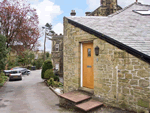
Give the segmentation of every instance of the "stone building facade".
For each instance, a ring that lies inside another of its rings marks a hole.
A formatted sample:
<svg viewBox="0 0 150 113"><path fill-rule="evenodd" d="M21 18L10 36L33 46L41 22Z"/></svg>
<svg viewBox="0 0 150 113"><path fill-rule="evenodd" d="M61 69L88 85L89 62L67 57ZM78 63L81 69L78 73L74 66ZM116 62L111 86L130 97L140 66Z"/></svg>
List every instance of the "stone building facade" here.
<svg viewBox="0 0 150 113"><path fill-rule="evenodd" d="M149 112L150 108L150 58L149 49L145 49L148 48L150 44L148 40L150 35L148 30L150 27L145 27L149 25L148 21L149 15L143 16L137 13L133 12L133 10L149 10L150 6L146 5L142 5L139 3L134 3L124 9L118 14L111 17L106 18L74 17L64 17L64 40L63 44L64 74L64 92L66 93L75 90L77 90L81 87L83 87L83 60L83 45L89 43L93 43L93 60L94 88L91 88L94 92L95 97L104 103L104 104L119 108L126 109L137 112ZM95 49L98 45L99 49L99 53L97 57L95 54ZM124 15L130 20L125 22L123 15ZM138 33L137 29L140 27L144 28ZM136 20L137 18L140 26L136 26ZM117 29L118 25L123 27ZM131 27L130 28L131 24L137 27ZM116 23L118 24L112 24L112 22ZM133 35L134 32L137 35ZM144 35L145 32L148 35ZM140 47L142 49L136 49ZM140 45L142 43L145 45ZM140 41L139 36L141 39ZM129 38L125 37L131 37ZM136 45L136 47L133 46Z"/></svg>
<svg viewBox="0 0 150 113"><path fill-rule="evenodd" d="M52 40L52 44L51 59L53 64L53 68L57 69L58 70L58 74L61 76L63 76L63 35L59 34L61 35L54 35L51 40Z"/></svg>
<svg viewBox="0 0 150 113"><path fill-rule="evenodd" d="M117 0L102 0L100 1L101 3L100 2L101 6L97 8L97 9L92 12L87 13L87 16L107 16L111 14L116 12L117 11L123 9L117 4Z"/></svg>

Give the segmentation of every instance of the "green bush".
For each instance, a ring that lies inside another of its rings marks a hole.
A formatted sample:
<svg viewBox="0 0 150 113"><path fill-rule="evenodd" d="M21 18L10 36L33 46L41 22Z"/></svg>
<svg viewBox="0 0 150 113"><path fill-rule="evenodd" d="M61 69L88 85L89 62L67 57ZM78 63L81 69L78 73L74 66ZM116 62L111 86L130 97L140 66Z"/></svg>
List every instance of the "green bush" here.
<svg viewBox="0 0 150 113"><path fill-rule="evenodd" d="M49 86L51 86L54 87L52 86L57 87L63 87L63 84L57 81L54 81L54 78L49 78L51 79L47 80L47 85Z"/></svg>
<svg viewBox="0 0 150 113"><path fill-rule="evenodd" d="M44 74L44 78L47 79L54 78L53 70L51 69L47 69Z"/></svg>
<svg viewBox="0 0 150 113"><path fill-rule="evenodd" d="M52 77L54 78L54 81L58 81L59 83L59 77L57 76Z"/></svg>
<svg viewBox="0 0 150 113"><path fill-rule="evenodd" d="M42 59L38 59L35 61L35 65L37 69L40 69L42 67L43 61Z"/></svg>
<svg viewBox="0 0 150 113"><path fill-rule="evenodd" d="M55 79L51 78L48 80L47 81L48 86L51 86L49 85L53 86L54 84L54 80Z"/></svg>
<svg viewBox="0 0 150 113"><path fill-rule="evenodd" d="M42 68L41 77L43 79L45 79L44 76L45 71L48 69L52 69L53 68L51 60L46 60L43 64Z"/></svg>
<svg viewBox="0 0 150 113"><path fill-rule="evenodd" d="M6 77L4 73L2 71L1 76L5 76Z"/></svg>
<svg viewBox="0 0 150 113"><path fill-rule="evenodd" d="M0 86L4 86L3 85L7 79L7 75L6 77L4 73L0 73Z"/></svg>
<svg viewBox="0 0 150 113"><path fill-rule="evenodd" d="M4 82L3 81L3 79L1 75L0 77L0 83Z"/></svg>
<svg viewBox="0 0 150 113"><path fill-rule="evenodd" d="M54 82L53 86L56 87L62 87L63 85L63 84L57 81L54 81Z"/></svg>

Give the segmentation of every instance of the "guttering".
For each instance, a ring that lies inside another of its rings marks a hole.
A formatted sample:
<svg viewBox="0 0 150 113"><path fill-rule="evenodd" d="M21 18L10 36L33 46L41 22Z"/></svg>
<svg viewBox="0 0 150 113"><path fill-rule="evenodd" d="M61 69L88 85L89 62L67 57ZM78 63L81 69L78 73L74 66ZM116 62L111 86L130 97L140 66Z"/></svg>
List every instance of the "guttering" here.
<svg viewBox="0 0 150 113"><path fill-rule="evenodd" d="M76 22L72 20L65 17L67 19L68 19L68 23L69 23L75 26L76 27L77 27L89 33L90 34L91 34L109 43L119 48L120 49L124 50L129 53L136 57L137 57L146 62L150 64L150 56L147 55L132 48L120 42L115 40L110 37L103 34L88 27Z"/></svg>

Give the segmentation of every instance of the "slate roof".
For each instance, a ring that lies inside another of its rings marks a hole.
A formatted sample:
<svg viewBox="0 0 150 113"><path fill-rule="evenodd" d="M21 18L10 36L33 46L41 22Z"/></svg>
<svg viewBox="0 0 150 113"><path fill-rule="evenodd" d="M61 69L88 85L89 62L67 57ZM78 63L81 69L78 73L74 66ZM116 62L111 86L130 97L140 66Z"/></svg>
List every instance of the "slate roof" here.
<svg viewBox="0 0 150 113"><path fill-rule="evenodd" d="M91 30L91 31L95 31L96 33L100 33L110 39L112 39L116 41L116 43L120 43L141 53L149 57L150 55L150 15L141 15L137 13L134 12L134 10L150 10L150 5L144 5L140 3L136 3L136 2L123 9L118 11L113 14L106 17L104 17L98 16L100 17L94 16L76 17L68 17L66 18L72 22L76 22L75 23L85 27Z"/></svg>

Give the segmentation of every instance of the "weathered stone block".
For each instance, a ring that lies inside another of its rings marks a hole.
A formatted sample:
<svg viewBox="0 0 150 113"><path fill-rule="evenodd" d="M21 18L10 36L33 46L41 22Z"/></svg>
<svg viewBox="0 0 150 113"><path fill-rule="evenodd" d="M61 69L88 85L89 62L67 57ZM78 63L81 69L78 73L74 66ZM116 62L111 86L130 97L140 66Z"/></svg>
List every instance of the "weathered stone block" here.
<svg viewBox="0 0 150 113"><path fill-rule="evenodd" d="M141 65L140 66L136 66L135 64L134 68L135 70L142 69L143 69Z"/></svg>
<svg viewBox="0 0 150 113"><path fill-rule="evenodd" d="M133 76L133 79L139 79L141 78L137 76Z"/></svg>
<svg viewBox="0 0 150 113"><path fill-rule="evenodd" d="M126 65L126 69L131 70L133 70L133 65Z"/></svg>
<svg viewBox="0 0 150 113"><path fill-rule="evenodd" d="M137 74L137 76L144 77L149 77L150 76L148 72L149 71L143 70L139 70Z"/></svg>
<svg viewBox="0 0 150 113"><path fill-rule="evenodd" d="M124 74L120 72L118 72L118 78L124 78Z"/></svg>
<svg viewBox="0 0 150 113"><path fill-rule="evenodd" d="M138 85L138 81L136 80L131 80L130 83L132 85Z"/></svg>
<svg viewBox="0 0 150 113"><path fill-rule="evenodd" d="M139 65L139 62L132 62L132 65Z"/></svg>
<svg viewBox="0 0 150 113"><path fill-rule="evenodd" d="M122 70L125 69L125 66L123 65L120 65L119 64L118 69Z"/></svg>
<svg viewBox="0 0 150 113"><path fill-rule="evenodd" d="M149 81L143 80L139 80L139 85L142 87L148 87L149 85Z"/></svg>
<svg viewBox="0 0 150 113"><path fill-rule="evenodd" d="M129 94L129 89L127 88L123 88L123 93L125 94Z"/></svg>
<svg viewBox="0 0 150 113"><path fill-rule="evenodd" d="M120 72L124 73L123 74L129 73L129 71L125 70Z"/></svg>
<svg viewBox="0 0 150 113"><path fill-rule="evenodd" d="M119 79L119 83L120 82L128 83L130 81L127 79Z"/></svg>
<svg viewBox="0 0 150 113"><path fill-rule="evenodd" d="M103 89L107 92L110 91L110 87L105 85L104 87L103 85Z"/></svg>
<svg viewBox="0 0 150 113"><path fill-rule="evenodd" d="M125 78L128 79L132 79L132 74L125 74Z"/></svg>

